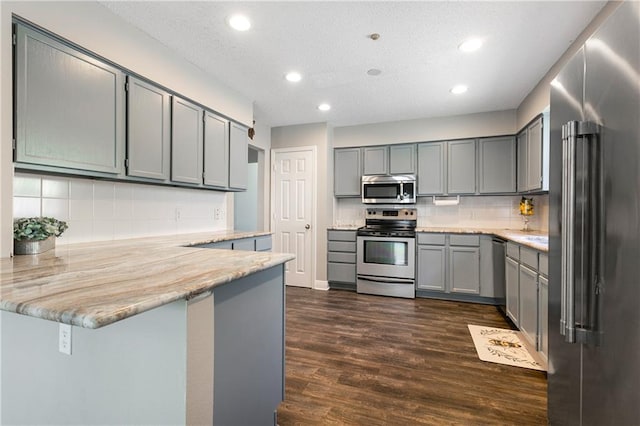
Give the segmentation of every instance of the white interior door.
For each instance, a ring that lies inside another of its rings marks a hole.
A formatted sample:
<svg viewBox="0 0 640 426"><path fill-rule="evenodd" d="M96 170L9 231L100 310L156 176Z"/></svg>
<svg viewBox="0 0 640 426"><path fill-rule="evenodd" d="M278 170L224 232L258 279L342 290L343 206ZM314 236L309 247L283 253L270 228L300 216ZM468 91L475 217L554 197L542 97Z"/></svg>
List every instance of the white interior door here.
<svg viewBox="0 0 640 426"><path fill-rule="evenodd" d="M315 189L315 147L279 149L272 150L272 206L274 229L274 245L275 251L295 254L296 258L285 265L285 283L289 285L312 288L314 280L313 261L315 257L315 216L314 211Z"/></svg>

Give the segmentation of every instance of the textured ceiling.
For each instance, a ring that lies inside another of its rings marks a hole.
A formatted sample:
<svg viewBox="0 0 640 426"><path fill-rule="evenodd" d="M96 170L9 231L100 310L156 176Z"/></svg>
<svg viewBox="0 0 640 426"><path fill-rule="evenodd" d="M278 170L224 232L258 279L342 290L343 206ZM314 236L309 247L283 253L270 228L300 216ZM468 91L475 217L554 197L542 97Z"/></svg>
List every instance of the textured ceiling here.
<svg viewBox="0 0 640 426"><path fill-rule="evenodd" d="M277 126L326 121L337 126L512 109L517 107L606 2L599 1L541 2L404 2L400 1L354 2L103 2L104 6L180 54L189 61L254 101L256 119L266 125ZM225 23L227 16L240 11L250 17L253 28L243 33L231 30ZM464 54L456 48L461 42L472 36L482 38L485 44L478 52ZM284 79L284 73L294 69L302 73L303 80L294 85ZM470 86L463 96L453 96L448 89L459 83ZM316 105L327 101L333 108L327 112L317 111ZM383 72L374 78L365 72L376 67ZM374 42L368 36L375 32L382 36Z"/></svg>

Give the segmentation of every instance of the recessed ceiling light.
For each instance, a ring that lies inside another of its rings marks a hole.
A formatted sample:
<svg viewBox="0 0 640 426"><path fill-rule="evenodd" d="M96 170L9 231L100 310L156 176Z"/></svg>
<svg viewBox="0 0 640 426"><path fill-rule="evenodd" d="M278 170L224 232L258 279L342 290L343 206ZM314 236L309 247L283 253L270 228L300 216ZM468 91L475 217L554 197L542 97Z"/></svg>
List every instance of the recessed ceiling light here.
<svg viewBox="0 0 640 426"><path fill-rule="evenodd" d="M301 74L295 71L290 71L292 72L287 73L285 77L288 81L293 82L299 82L302 78Z"/></svg>
<svg viewBox="0 0 640 426"><path fill-rule="evenodd" d="M317 106L318 110L323 111L328 111L332 108L331 107L330 105L326 103L323 103Z"/></svg>
<svg viewBox="0 0 640 426"><path fill-rule="evenodd" d="M376 76L380 75L382 71L380 69L372 68L367 71L367 74L371 76Z"/></svg>
<svg viewBox="0 0 640 426"><path fill-rule="evenodd" d="M473 38L465 41L458 46L458 49L463 52L472 52L478 50L482 45L482 40L477 38Z"/></svg>
<svg viewBox="0 0 640 426"><path fill-rule="evenodd" d="M229 26L238 31L246 31L251 28L251 23L249 19L243 15L237 14L229 17L227 21Z"/></svg>
<svg viewBox="0 0 640 426"><path fill-rule="evenodd" d="M465 85L457 85L450 89L450 92L453 94L460 94L465 93L468 89L469 88Z"/></svg>

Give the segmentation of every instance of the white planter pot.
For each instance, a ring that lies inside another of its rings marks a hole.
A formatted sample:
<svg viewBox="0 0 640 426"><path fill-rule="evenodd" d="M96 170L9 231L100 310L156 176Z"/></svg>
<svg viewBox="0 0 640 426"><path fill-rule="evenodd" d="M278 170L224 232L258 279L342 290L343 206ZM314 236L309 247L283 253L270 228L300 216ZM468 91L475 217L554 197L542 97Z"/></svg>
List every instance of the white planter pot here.
<svg viewBox="0 0 640 426"><path fill-rule="evenodd" d="M55 247L55 236L51 236L44 240L39 240L35 241L31 240L24 240L18 241L14 240L14 255L23 255L28 254L30 255L42 253L52 249Z"/></svg>

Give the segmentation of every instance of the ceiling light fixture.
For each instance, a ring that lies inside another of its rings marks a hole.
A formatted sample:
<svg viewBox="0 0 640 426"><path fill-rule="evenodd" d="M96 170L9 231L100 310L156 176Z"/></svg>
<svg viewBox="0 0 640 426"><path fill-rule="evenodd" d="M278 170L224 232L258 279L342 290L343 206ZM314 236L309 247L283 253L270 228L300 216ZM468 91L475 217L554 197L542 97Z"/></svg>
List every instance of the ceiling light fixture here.
<svg viewBox="0 0 640 426"><path fill-rule="evenodd" d="M247 31L251 26L250 20L245 15L236 14L229 17L227 21L228 25L234 29L238 31Z"/></svg>
<svg viewBox="0 0 640 426"><path fill-rule="evenodd" d="M377 76L381 74L383 72L379 69L373 68L367 71L367 74L371 76Z"/></svg>
<svg viewBox="0 0 640 426"><path fill-rule="evenodd" d="M457 85L450 89L450 92L453 94L460 94L465 93L468 89L469 88L465 85Z"/></svg>
<svg viewBox="0 0 640 426"><path fill-rule="evenodd" d="M286 80L290 81L291 82L299 82L302 78L301 74L295 71L291 71L285 75Z"/></svg>
<svg viewBox="0 0 640 426"><path fill-rule="evenodd" d="M330 105L326 103L323 103L317 106L318 110L323 111L328 111L332 108L331 107Z"/></svg>
<svg viewBox="0 0 640 426"><path fill-rule="evenodd" d="M458 49L463 52L472 52L478 50L482 45L482 40L477 38L473 38L465 41L458 46Z"/></svg>

